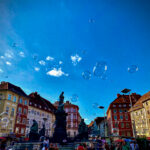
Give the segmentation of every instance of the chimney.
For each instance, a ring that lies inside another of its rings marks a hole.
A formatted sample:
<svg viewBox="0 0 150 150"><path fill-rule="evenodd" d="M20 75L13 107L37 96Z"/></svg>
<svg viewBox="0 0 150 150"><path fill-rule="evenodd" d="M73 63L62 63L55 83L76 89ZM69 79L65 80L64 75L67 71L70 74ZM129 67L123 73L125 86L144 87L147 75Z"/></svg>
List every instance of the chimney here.
<svg viewBox="0 0 150 150"><path fill-rule="evenodd" d="M66 104L69 104L69 101L66 101Z"/></svg>
<svg viewBox="0 0 150 150"><path fill-rule="evenodd" d="M117 94L117 98L121 96L120 94Z"/></svg>

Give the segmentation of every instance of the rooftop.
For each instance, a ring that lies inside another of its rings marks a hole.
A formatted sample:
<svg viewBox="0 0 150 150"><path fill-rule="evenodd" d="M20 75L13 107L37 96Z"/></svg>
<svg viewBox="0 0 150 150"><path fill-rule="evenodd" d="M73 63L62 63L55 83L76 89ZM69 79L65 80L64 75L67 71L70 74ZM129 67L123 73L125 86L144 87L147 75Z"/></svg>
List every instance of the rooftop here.
<svg viewBox="0 0 150 150"><path fill-rule="evenodd" d="M2 81L0 85L0 90L9 90L19 95L24 97L28 97L28 95L19 87L8 82L6 82Z"/></svg>

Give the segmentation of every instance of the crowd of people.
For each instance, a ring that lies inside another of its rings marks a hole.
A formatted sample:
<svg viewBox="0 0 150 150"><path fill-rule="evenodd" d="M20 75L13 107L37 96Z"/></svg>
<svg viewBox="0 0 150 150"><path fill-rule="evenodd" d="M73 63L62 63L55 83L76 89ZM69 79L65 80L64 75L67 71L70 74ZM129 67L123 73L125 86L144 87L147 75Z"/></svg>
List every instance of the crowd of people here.
<svg viewBox="0 0 150 150"><path fill-rule="evenodd" d="M101 139L100 137L98 138L93 142L83 143L79 144L76 150L139 150L139 146L136 141L131 140L129 141L121 140L123 141L117 142L112 142L108 144L106 141L107 140Z"/></svg>

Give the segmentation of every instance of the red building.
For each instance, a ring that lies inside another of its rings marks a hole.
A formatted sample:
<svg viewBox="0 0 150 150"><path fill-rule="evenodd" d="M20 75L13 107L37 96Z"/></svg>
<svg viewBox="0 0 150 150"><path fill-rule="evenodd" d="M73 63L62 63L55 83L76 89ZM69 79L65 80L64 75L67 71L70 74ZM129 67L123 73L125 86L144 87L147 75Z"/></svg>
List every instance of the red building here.
<svg viewBox="0 0 150 150"><path fill-rule="evenodd" d="M133 136L132 128L132 124L131 120L130 113L128 112L131 107L130 101L130 97L131 99L132 105L136 103L136 102L141 96L135 93L132 93L129 98L129 95L123 95L117 94L117 98L111 103L107 111L108 130L108 132L109 135L122 136Z"/></svg>
<svg viewBox="0 0 150 150"><path fill-rule="evenodd" d="M26 129L27 119L28 110L29 98L26 94L21 88L17 87L16 90L19 94L17 109L16 115L16 119L15 123L14 132L15 133L17 137L24 136L25 136Z"/></svg>
<svg viewBox="0 0 150 150"><path fill-rule="evenodd" d="M78 126L81 121L81 117L79 113L79 107L76 105L72 104L68 101L67 100L65 104L64 102L64 109L67 114L68 114L67 119L67 131L68 137L75 137L78 133ZM58 101L53 105L58 106L59 102Z"/></svg>

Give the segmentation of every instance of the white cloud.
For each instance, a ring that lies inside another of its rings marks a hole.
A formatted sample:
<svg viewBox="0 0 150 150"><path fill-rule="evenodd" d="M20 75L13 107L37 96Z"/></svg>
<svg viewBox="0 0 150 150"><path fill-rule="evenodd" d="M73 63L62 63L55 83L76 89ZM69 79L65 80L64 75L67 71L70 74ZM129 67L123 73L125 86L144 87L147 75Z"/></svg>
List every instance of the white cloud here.
<svg viewBox="0 0 150 150"><path fill-rule="evenodd" d="M90 119L86 118L83 120L87 121Z"/></svg>
<svg viewBox="0 0 150 150"><path fill-rule="evenodd" d="M71 56L71 58L73 65L78 65L76 64L82 60L82 57L81 57L77 54L73 56Z"/></svg>
<svg viewBox="0 0 150 150"><path fill-rule="evenodd" d="M61 61L59 61L60 66L63 62Z"/></svg>
<svg viewBox="0 0 150 150"><path fill-rule="evenodd" d="M53 69L47 72L47 75L58 77L63 76L61 75L69 76L69 74L64 73L61 68L55 69L57 68L53 68Z"/></svg>
<svg viewBox="0 0 150 150"><path fill-rule="evenodd" d="M53 57L49 56L47 56L46 59L48 61L53 61L55 59Z"/></svg>
<svg viewBox="0 0 150 150"><path fill-rule="evenodd" d="M4 56L0 56L1 60L2 59L6 58Z"/></svg>
<svg viewBox="0 0 150 150"><path fill-rule="evenodd" d="M40 69L41 68L35 67L34 70L38 72Z"/></svg>
<svg viewBox="0 0 150 150"><path fill-rule="evenodd" d="M14 56L13 52L9 50L6 52L5 51L5 55L4 53L5 57L9 58L13 58Z"/></svg>
<svg viewBox="0 0 150 150"><path fill-rule="evenodd" d="M11 62L7 61L6 60L6 64L9 66L11 66Z"/></svg>
<svg viewBox="0 0 150 150"><path fill-rule="evenodd" d="M105 66L105 71L106 71L108 67L107 66L106 64Z"/></svg>
<svg viewBox="0 0 150 150"><path fill-rule="evenodd" d="M25 56L24 52L20 51L22 52L19 52L19 56L21 57L25 57Z"/></svg>
<svg viewBox="0 0 150 150"><path fill-rule="evenodd" d="M0 73L3 73L3 71L0 67Z"/></svg>
<svg viewBox="0 0 150 150"><path fill-rule="evenodd" d="M39 64L45 66L46 62L45 64L45 61L41 60L40 59Z"/></svg>

